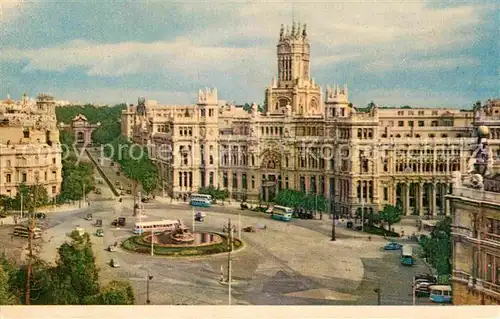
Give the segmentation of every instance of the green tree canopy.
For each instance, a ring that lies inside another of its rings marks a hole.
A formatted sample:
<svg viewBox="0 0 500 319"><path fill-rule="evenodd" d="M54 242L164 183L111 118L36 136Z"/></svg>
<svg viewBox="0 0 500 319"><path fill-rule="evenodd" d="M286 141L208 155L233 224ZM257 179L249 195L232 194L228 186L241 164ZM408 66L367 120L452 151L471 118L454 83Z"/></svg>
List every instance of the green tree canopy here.
<svg viewBox="0 0 500 319"><path fill-rule="evenodd" d="M391 230L391 226L394 224L399 222L403 213L401 209L398 207L390 205L385 205L383 210L379 212L379 219L387 223L388 225L389 230Z"/></svg>
<svg viewBox="0 0 500 319"><path fill-rule="evenodd" d="M301 192L294 190L289 189L285 189L278 193L274 200L276 204L289 207L296 209L301 208L312 211L315 210L322 212L326 211L328 205L327 200L323 195L316 195L312 193L305 194Z"/></svg>
<svg viewBox="0 0 500 319"><path fill-rule="evenodd" d="M451 274L452 243L451 240L451 217L447 216L442 220L437 223L432 232L430 237L423 237L420 243L422 250L422 257L426 257L428 261L437 271L439 275L447 275Z"/></svg>

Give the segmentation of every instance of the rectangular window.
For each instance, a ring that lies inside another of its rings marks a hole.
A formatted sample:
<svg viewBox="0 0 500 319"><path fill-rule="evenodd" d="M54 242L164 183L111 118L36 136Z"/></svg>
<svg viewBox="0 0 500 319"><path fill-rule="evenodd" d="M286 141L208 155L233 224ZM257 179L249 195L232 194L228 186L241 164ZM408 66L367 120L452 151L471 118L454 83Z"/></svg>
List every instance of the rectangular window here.
<svg viewBox="0 0 500 319"><path fill-rule="evenodd" d="M29 138L30 136L30 134L29 129L25 129L24 128L23 133L24 138Z"/></svg>
<svg viewBox="0 0 500 319"><path fill-rule="evenodd" d="M388 201L388 188L386 187L384 187L384 201Z"/></svg>
<svg viewBox="0 0 500 319"><path fill-rule="evenodd" d="M52 194L55 194L56 192L56 186L52 186Z"/></svg>
<svg viewBox="0 0 500 319"><path fill-rule="evenodd" d="M26 173L22 173L22 180L23 184L25 182L27 182L27 174Z"/></svg>
<svg viewBox="0 0 500 319"><path fill-rule="evenodd" d="M418 121L418 125L419 127L423 127L424 125L424 121Z"/></svg>
<svg viewBox="0 0 500 319"><path fill-rule="evenodd" d="M423 111L418 111L418 115L423 115L426 113Z"/></svg>
<svg viewBox="0 0 500 319"><path fill-rule="evenodd" d="M403 127L404 125L404 121L398 121L398 125L399 127Z"/></svg>
<svg viewBox="0 0 500 319"><path fill-rule="evenodd" d="M404 115L404 111L398 111L398 116L403 116Z"/></svg>
<svg viewBox="0 0 500 319"><path fill-rule="evenodd" d="M247 176L244 172L242 175L242 188L246 190L247 188Z"/></svg>
<svg viewBox="0 0 500 319"><path fill-rule="evenodd" d="M6 181L7 183L11 183L11 174L6 174Z"/></svg>
<svg viewBox="0 0 500 319"><path fill-rule="evenodd" d="M408 123L409 127L413 127L414 125L414 121L409 121Z"/></svg>

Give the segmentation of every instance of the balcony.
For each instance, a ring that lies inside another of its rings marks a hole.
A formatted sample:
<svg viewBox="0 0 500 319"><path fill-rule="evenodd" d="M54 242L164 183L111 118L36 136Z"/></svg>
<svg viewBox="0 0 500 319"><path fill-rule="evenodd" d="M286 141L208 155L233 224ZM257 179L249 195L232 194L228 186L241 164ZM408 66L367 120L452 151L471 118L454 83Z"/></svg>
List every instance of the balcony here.
<svg viewBox="0 0 500 319"><path fill-rule="evenodd" d="M481 236L481 238L485 244L495 246L493 247L500 248L500 235L492 233L482 233Z"/></svg>
<svg viewBox="0 0 500 319"><path fill-rule="evenodd" d="M500 298L500 285L497 283L490 282L483 279L477 278L473 278L471 274L458 270L453 270L452 280L455 281L460 282L463 284L467 284L472 290L472 288L476 290L485 292L487 294L495 296L496 298Z"/></svg>

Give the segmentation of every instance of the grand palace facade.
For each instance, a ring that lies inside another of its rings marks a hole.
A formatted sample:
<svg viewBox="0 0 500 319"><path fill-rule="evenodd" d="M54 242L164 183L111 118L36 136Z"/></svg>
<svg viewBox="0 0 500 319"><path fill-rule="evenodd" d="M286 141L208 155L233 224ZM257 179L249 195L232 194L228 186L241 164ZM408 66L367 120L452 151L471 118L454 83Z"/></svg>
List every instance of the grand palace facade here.
<svg viewBox="0 0 500 319"><path fill-rule="evenodd" d="M136 105L129 105L122 113L122 134L136 143L148 145L152 158L157 162L165 189L174 197L195 192L210 185L228 190L234 200L269 201L279 190L292 189L323 195L331 201L331 211L340 214L353 214L362 209L367 212L380 210L386 204L401 205L407 215L442 215L450 212L445 195L452 191L452 171L466 173L469 159L477 147L477 127L483 125L490 127L490 150L496 151L495 141L500 139L500 106L498 100L488 102L469 111L463 111L453 108L380 108L373 102L367 109L357 109L350 103L347 86L334 85L323 90L310 75L310 47L306 28L294 25L289 32L281 27L277 49L278 75L266 89L264 110L260 113L255 103L249 110L219 101L217 89L199 90L198 103L194 105L162 105L141 97ZM498 155L493 153L492 160Z"/></svg>

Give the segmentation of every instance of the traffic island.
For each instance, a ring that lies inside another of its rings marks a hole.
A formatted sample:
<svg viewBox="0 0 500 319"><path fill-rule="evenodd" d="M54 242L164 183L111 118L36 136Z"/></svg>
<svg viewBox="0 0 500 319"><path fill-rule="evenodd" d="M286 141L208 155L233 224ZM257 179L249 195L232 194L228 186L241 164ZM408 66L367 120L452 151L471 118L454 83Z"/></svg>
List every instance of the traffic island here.
<svg viewBox="0 0 500 319"><path fill-rule="evenodd" d="M225 253L230 250L227 235L218 233L200 232L193 232L193 240L187 241L180 241L176 242L176 237L171 233L162 233L153 235L149 234L130 237L124 241L122 247L127 250L139 253L151 254L151 239L153 242L153 251L155 255L178 257L182 257L211 255ZM238 239L233 239L233 252L240 249L244 246L242 241Z"/></svg>

